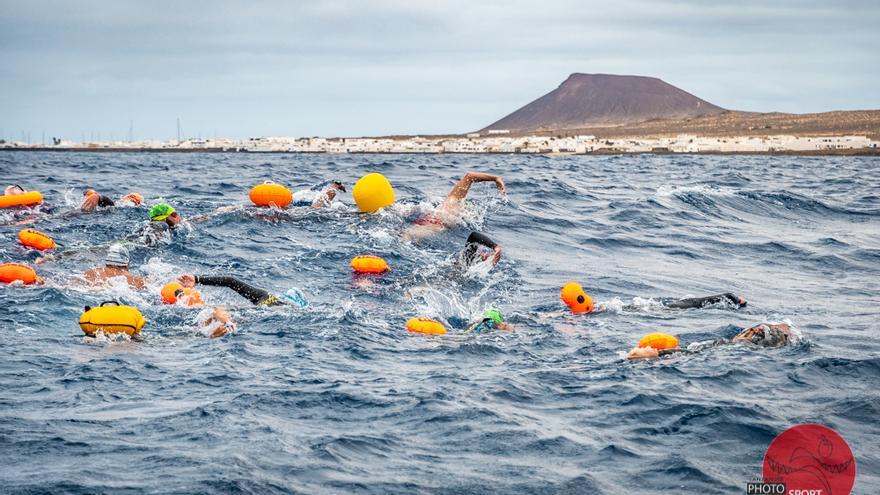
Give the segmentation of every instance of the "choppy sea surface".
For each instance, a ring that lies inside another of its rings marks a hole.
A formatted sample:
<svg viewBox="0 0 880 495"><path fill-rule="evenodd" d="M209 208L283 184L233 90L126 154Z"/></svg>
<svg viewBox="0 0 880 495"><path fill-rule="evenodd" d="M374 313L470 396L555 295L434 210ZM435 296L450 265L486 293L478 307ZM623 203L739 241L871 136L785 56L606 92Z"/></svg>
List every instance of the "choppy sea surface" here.
<svg viewBox="0 0 880 495"><path fill-rule="evenodd" d="M78 154L0 152L0 181L42 191L46 201L31 226L52 235L72 255L39 266L45 287L0 286L0 492L15 493L745 493L745 483L760 474L764 451L777 434L798 423L819 423L833 428L850 444L858 466L854 493L880 493L879 417L880 413L880 159L855 157L667 156L550 157L465 155ZM182 226L168 246L132 249L132 268L148 278L149 289L138 293L120 285L98 290L82 286L77 275L102 263L102 245L129 235L147 220L147 207L117 207L86 215L73 214L87 186L113 197L140 191L150 204L167 200L186 218L208 213L207 221ZM198 333L199 310L160 304L159 287L183 273L231 275L278 294L298 286L311 301L307 309L255 307L228 289L199 287L208 304L226 306L240 327L236 335L210 340ZM359 215L349 192L328 209L259 210L251 207L216 214L218 206L245 205L249 188L268 179L285 184L300 198L311 198L324 181L338 178L350 187L365 172L381 172L394 184L398 202L376 215ZM724 347L652 362L628 362L622 357L645 333L672 333L685 343L734 335L738 329L767 321L790 321L802 338L780 350ZM423 243L403 242L399 233L440 201L467 169L497 173L507 182L506 198L489 183L472 187L462 224ZM140 340L84 338L76 322L84 306L112 298L138 307L149 321ZM494 269L482 264L462 274L452 264L470 230L482 231L503 245L503 259ZM664 297L698 296L731 291L750 301L744 309L670 310L657 302ZM16 244L22 214L0 209L0 262L33 262L37 254ZM568 280L578 280L603 310L586 316L564 313L558 290ZM490 305L501 309L516 331L472 335L462 331ZM348 260L366 253L384 257L394 269L382 277L354 278ZM436 317L450 329L446 336L415 335L404 330L408 317Z"/></svg>

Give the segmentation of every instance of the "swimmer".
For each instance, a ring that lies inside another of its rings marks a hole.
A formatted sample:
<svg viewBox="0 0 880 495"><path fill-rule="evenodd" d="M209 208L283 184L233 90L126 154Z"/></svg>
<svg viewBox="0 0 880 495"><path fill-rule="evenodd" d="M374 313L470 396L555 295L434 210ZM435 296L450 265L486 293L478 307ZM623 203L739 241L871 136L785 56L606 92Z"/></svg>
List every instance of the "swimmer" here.
<svg viewBox="0 0 880 495"><path fill-rule="evenodd" d="M88 270L83 275L86 281L93 285L103 285L110 279L118 277L124 277L130 287L137 289L144 289L146 285L143 277L132 274L129 270L130 256L128 250L121 244L114 244L109 247L105 260L105 266Z"/></svg>
<svg viewBox="0 0 880 495"><path fill-rule="evenodd" d="M92 212L98 207L106 207L115 206L116 203L110 197L100 194L93 189L89 189L84 192L84 199L81 205L80 210L84 212ZM138 193L133 192L123 196L118 200L120 204L128 204L137 206L143 203L143 196Z"/></svg>
<svg viewBox="0 0 880 495"><path fill-rule="evenodd" d="M112 241L117 242L121 241L140 245L142 247L155 247L163 243L170 242L174 229L182 222L182 217L169 205L165 203L160 203L153 206L149 212L151 221L142 225L132 234L122 240ZM108 244L104 244L80 250L69 250L39 257L34 261L38 264L77 255L85 251L98 251L107 248Z"/></svg>
<svg viewBox="0 0 880 495"><path fill-rule="evenodd" d="M678 353L696 353L708 348L730 345L743 345L768 348L782 347L791 343L794 338L790 325L785 323L763 323L756 326L742 330L731 339L720 338L706 343L696 343L684 348L679 347L659 350L649 347L642 348L636 347L627 354L627 359L631 360L657 358Z"/></svg>
<svg viewBox="0 0 880 495"><path fill-rule="evenodd" d="M5 196L15 196L23 194L27 192L23 187L17 184L5 186L4 193Z"/></svg>
<svg viewBox="0 0 880 495"><path fill-rule="evenodd" d="M482 333L493 330L511 331L515 329L512 324L505 322L500 311L494 308L488 308L483 314L483 318L482 319L471 324L467 327L466 332L475 333Z"/></svg>
<svg viewBox="0 0 880 495"><path fill-rule="evenodd" d="M230 333L235 333L237 328L231 317L223 307L215 307L207 319L202 322L202 328L201 332L206 336L210 338L217 338L222 337Z"/></svg>
<svg viewBox="0 0 880 495"><path fill-rule="evenodd" d="M149 213L150 221L142 226L133 234L127 240L143 242L148 247L156 246L164 241L170 240L170 236L174 230L181 222L183 218L178 214L173 207L166 203L158 203L150 208Z"/></svg>
<svg viewBox="0 0 880 495"><path fill-rule="evenodd" d="M703 308L709 306L721 304L741 308L746 306L747 302L744 298L731 293L725 293L721 294L697 298L671 299L662 300L663 305L670 308L679 309L688 309Z"/></svg>
<svg viewBox="0 0 880 495"><path fill-rule="evenodd" d="M500 246L487 236L474 230L469 236L466 242L464 250L460 254L457 264L465 269L469 268L476 263L485 261L491 258L493 267L500 261L502 254L502 250ZM480 249L482 247L487 249Z"/></svg>
<svg viewBox="0 0 880 495"><path fill-rule="evenodd" d="M471 186L478 182L494 182L497 188L502 194L506 194L506 189L503 180L498 176L490 174L475 172L467 172L455 185L441 204L431 213L423 215L416 220L416 224L406 229L402 235L405 240L416 241L428 236L441 232L457 222L460 217L462 200L466 197Z"/></svg>
<svg viewBox="0 0 880 495"><path fill-rule="evenodd" d="M294 202L294 206L307 206L309 205L314 208L320 208L329 207L335 198L338 191L347 192L345 187L340 180L332 180L330 183L315 200L310 203L306 202Z"/></svg>
<svg viewBox="0 0 880 495"><path fill-rule="evenodd" d="M262 289L252 286L233 277L227 276L200 276L189 274L184 274L177 279L184 288L192 288L197 284L204 285L226 287L231 289L255 305L260 305L273 306L293 303L301 307L305 307L307 303L302 293L297 289L290 289L281 297L277 297Z"/></svg>

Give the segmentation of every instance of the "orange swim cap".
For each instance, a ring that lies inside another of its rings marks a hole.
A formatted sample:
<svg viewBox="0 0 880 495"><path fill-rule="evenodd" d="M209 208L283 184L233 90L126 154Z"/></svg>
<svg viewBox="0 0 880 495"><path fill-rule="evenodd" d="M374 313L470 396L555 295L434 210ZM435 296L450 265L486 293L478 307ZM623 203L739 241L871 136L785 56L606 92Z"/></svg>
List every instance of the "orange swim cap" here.
<svg viewBox="0 0 880 495"><path fill-rule="evenodd" d="M582 286L576 282L572 281L565 284L562 288L560 295L563 302L575 313L589 313L593 311L593 302L589 295L584 292Z"/></svg>
<svg viewBox="0 0 880 495"><path fill-rule="evenodd" d="M183 287L180 283L175 281L167 284L161 289L161 296L163 301L167 304L175 304L178 299L178 295L183 295Z"/></svg>
<svg viewBox="0 0 880 495"><path fill-rule="evenodd" d="M121 199L130 201L133 205L141 205L144 201L144 197L140 193L134 192L129 193Z"/></svg>
<svg viewBox="0 0 880 495"><path fill-rule="evenodd" d="M198 291L189 288L185 288L178 282L174 281L167 284L162 288L161 293L162 300L167 304L174 304L181 302L187 306L195 306L204 304Z"/></svg>

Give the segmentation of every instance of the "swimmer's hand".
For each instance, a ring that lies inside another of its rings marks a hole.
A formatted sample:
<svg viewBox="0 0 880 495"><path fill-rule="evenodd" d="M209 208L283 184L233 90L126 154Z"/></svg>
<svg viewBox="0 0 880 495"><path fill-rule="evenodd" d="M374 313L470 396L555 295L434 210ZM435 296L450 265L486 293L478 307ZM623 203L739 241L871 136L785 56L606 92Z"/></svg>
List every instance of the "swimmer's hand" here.
<svg viewBox="0 0 880 495"><path fill-rule="evenodd" d="M500 261L502 254L502 250L500 245L496 245L491 254L493 266L498 265L496 264Z"/></svg>
<svg viewBox="0 0 880 495"><path fill-rule="evenodd" d="M497 188L502 194L506 194L507 193L505 184L504 183L502 178L500 177L496 177L495 179L495 183Z"/></svg>
<svg viewBox="0 0 880 495"><path fill-rule="evenodd" d="M54 260L55 256L51 254L48 254L44 256L40 256L35 259L35 264L41 264L45 262Z"/></svg>
<svg viewBox="0 0 880 495"><path fill-rule="evenodd" d="M97 207L100 199L100 195L96 193L86 196L81 205L81 211L86 212L90 212L94 211Z"/></svg>
<svg viewBox="0 0 880 495"><path fill-rule="evenodd" d="M496 246L492 252L483 252L481 255L483 262L491 258L493 266L497 265L500 260L502 255L502 251L500 246Z"/></svg>
<svg viewBox="0 0 880 495"><path fill-rule="evenodd" d="M204 323L205 327L214 322L219 322L223 325L218 326L210 336L212 338L224 337L228 333L235 333L236 329L236 326L229 315L223 307L216 307L209 318Z"/></svg>
<svg viewBox="0 0 880 495"><path fill-rule="evenodd" d="M214 211L217 213L225 213L243 209L243 207L239 205L231 205L229 206L225 206L219 207Z"/></svg>
<svg viewBox="0 0 880 495"><path fill-rule="evenodd" d="M190 274L184 274L178 278L178 282L185 288L193 288L196 283L194 275Z"/></svg>
<svg viewBox="0 0 880 495"><path fill-rule="evenodd" d="M659 350L650 347L640 348L636 347L627 354L626 358L630 360L643 359L659 358Z"/></svg>

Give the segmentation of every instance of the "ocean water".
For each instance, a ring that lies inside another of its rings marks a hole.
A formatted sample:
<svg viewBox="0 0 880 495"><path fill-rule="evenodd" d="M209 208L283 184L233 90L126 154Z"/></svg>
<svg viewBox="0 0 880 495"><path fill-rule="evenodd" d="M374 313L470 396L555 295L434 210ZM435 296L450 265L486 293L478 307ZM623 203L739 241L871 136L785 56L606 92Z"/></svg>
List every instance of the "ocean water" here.
<svg viewBox="0 0 880 495"><path fill-rule="evenodd" d="M764 453L775 436L796 423L820 423L835 429L852 447L858 470L854 493L880 493L880 455L877 450L880 370L880 162L877 158L741 156L604 156L556 157L461 155L62 154L0 152L0 183L18 183L45 193L46 206L32 225L77 254L39 266L47 286L0 288L0 492L22 493L745 493L745 483L760 474ZM208 213L207 221L183 226L168 246L132 249L134 271L148 276L148 290L88 289L77 282L77 275L101 262L101 245L130 235L147 217L146 208L122 207L85 215L72 214L87 186L115 197L134 189L149 201L168 200L186 217ZM232 275L276 293L298 286L311 302L307 309L254 307L228 289L200 287L206 302L227 307L240 328L235 336L209 340L198 333L199 310L160 304L158 288L182 273ZM366 172L382 172L395 186L398 203L376 215L359 215L347 193L332 208L271 211L248 208L213 214L216 207L246 204L249 187L269 179L288 185L303 199L325 180L338 178L350 187ZM684 344L733 334L740 328L767 321L790 321L801 338L782 349L719 348L652 362L628 363L622 356L647 332L674 333ZM401 241L400 231L442 200L458 176L470 169L503 175L510 193L504 198L490 183L473 186L462 225L419 244ZM76 324L84 306L112 298L137 306L149 321L140 340L85 338ZM452 263L471 229L485 232L503 246L504 258L493 270L483 264L461 274ZM669 310L659 298L707 295L733 291L750 301L744 309ZM22 216L0 210L2 261L32 262L37 256L15 243ZM558 290L568 280L578 280L604 311L588 315L564 313ZM471 336L461 331L490 305L500 309L517 330ZM355 278L348 267L352 256L368 253L383 256L394 269L382 277ZM418 315L438 318L450 329L446 337L409 334L404 321Z"/></svg>

